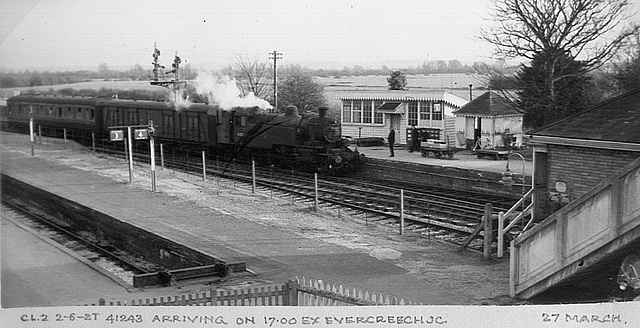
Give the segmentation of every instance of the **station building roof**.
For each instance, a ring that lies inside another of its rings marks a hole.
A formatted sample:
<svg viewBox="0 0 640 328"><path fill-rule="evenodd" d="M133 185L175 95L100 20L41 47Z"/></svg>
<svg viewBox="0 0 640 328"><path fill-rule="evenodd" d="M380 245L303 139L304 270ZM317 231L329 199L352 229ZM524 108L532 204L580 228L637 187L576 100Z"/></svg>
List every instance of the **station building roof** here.
<svg viewBox="0 0 640 328"><path fill-rule="evenodd" d="M452 113L456 116L471 117L495 117L518 116L523 116L524 114L519 111L509 100L501 95L497 91L490 90L479 96Z"/></svg>
<svg viewBox="0 0 640 328"><path fill-rule="evenodd" d="M629 150L634 151L640 151L640 89L624 94L601 103L582 112L538 129L527 132L531 141L535 143L560 144L578 146L586 146L599 148Z"/></svg>
<svg viewBox="0 0 640 328"><path fill-rule="evenodd" d="M405 102L416 101L430 101L437 102L441 101L455 107L460 107L466 104L469 101L467 100L445 91L416 91L394 90L386 90L384 91L368 91L350 92L341 94L337 97L342 100L370 100L393 101Z"/></svg>

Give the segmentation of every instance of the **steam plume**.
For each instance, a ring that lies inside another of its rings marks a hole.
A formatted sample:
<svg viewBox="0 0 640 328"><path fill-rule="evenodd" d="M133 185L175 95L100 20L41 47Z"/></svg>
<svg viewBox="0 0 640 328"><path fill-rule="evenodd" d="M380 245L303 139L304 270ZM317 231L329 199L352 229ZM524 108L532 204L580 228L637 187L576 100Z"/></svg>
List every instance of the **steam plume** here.
<svg viewBox="0 0 640 328"><path fill-rule="evenodd" d="M216 77L209 73L204 72L199 73L194 85L197 93L204 95L208 98L209 102L218 104L222 109L227 110L231 109L234 107L252 107L256 106L265 109L269 109L273 107L266 101L257 97L252 92L243 97L241 96L242 92L237 86L235 80L226 76L222 77Z"/></svg>

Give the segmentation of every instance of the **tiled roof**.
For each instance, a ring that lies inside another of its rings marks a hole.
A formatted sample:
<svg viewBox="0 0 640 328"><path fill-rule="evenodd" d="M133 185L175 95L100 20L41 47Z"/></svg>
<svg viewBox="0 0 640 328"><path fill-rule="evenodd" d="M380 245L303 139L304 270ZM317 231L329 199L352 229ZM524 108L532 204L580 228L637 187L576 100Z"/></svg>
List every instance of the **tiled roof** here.
<svg viewBox="0 0 640 328"><path fill-rule="evenodd" d="M536 130L531 131L527 133L535 138L537 136L576 139L618 142L640 144L640 89L608 100L580 113Z"/></svg>
<svg viewBox="0 0 640 328"><path fill-rule="evenodd" d="M459 116L482 116L486 117L511 116L515 115L519 116L524 115L519 111L505 98L495 91L490 90L479 96L468 103L464 106L454 112L454 115Z"/></svg>

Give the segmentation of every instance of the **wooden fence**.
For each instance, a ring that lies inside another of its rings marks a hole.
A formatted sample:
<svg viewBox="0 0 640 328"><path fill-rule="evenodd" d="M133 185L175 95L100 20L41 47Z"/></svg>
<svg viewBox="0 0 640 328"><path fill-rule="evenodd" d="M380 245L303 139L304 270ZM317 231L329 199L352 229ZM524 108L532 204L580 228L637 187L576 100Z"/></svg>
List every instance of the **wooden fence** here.
<svg viewBox="0 0 640 328"><path fill-rule="evenodd" d="M142 299L127 301L113 301L107 302L103 299L99 300L98 304L89 304L101 306L350 306L401 305L415 305L414 303L406 302L402 299L365 292L324 283L320 280L303 279L294 279L282 284L261 286L232 290L209 290L204 292L147 299Z"/></svg>

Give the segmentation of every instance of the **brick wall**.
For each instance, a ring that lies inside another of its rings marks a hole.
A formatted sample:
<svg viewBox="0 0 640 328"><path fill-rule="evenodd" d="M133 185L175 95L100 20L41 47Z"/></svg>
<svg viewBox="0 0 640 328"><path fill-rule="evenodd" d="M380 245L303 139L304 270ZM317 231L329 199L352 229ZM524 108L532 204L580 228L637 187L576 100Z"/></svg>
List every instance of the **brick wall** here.
<svg viewBox="0 0 640 328"><path fill-rule="evenodd" d="M571 195L574 199L584 194L601 182L640 156L640 153L635 152L578 147L563 146L555 145L548 145L548 167L549 173L548 190L555 191L556 182L565 182L567 190L566 193Z"/></svg>

